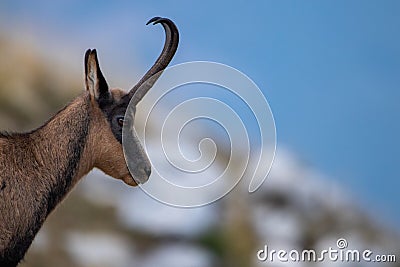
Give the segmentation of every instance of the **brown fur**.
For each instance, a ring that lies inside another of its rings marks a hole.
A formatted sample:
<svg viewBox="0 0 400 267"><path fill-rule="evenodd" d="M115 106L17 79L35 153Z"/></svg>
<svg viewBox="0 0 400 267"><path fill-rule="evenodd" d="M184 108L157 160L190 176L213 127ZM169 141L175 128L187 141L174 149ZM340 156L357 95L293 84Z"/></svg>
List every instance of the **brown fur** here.
<svg viewBox="0 0 400 267"><path fill-rule="evenodd" d="M110 129L108 121L96 102L91 99L88 93L84 93L40 128L30 133L4 136L0 137L0 186L0 254L0 266L15 266L22 257L45 219L54 208L68 193L78 181L92 169L96 167L113 177L120 179L131 185L136 185L126 165L121 145L115 138ZM80 140L82 144L70 145L74 140ZM63 174L72 168L68 175ZM76 120L79 116L83 120Z"/></svg>
<svg viewBox="0 0 400 267"><path fill-rule="evenodd" d="M79 97L39 129L30 133L22 134L15 134L1 137L0 158L0 182L3 186L0 195L0 266L15 266L22 258L40 227L48 215L70 190L79 177L77 177L79 163L82 158L82 152L86 145L87 133L90 127L90 115L91 109L90 104L84 101L85 97Z"/></svg>
<svg viewBox="0 0 400 267"><path fill-rule="evenodd" d="M137 185L134 179L141 182L146 181L150 174L150 163L137 137L133 136L133 140L129 140L129 149L134 152L129 159L130 167L133 171L132 176L126 164L122 147L122 126L125 120L125 113L129 103L133 98L135 105L153 85L156 79L152 79L151 83L145 82L151 77L162 72L172 58L176 50L178 42L178 34L176 26L170 20L163 18L153 18L150 22L162 24L166 30L166 40L163 51L153 66L130 92L126 93L119 89L109 90L107 83L100 69L96 50L88 50L85 55L85 72L86 92L79 96L40 128L28 133L4 134L0 133L0 267L7 267L16 266L21 260L47 217L51 212L66 196L77 182L92 169L96 167L111 176L133 186ZM141 84L147 85L141 88Z"/></svg>
<svg viewBox="0 0 400 267"><path fill-rule="evenodd" d="M115 138L109 127L104 127L108 122L101 111L96 104L96 107L93 111L92 115L94 119L92 124L91 131L89 135L88 148L84 153L90 157L90 155L96 155L96 157L93 161L93 167L97 167L105 173L115 178L123 180L126 183L133 186L137 185L131 175L126 165L124 156L122 146ZM118 102L122 96L126 94L125 92L119 89L111 90L113 98ZM82 168L84 173L86 168ZM98 145L100 144L106 144L104 145ZM114 155L111 158L110 155Z"/></svg>

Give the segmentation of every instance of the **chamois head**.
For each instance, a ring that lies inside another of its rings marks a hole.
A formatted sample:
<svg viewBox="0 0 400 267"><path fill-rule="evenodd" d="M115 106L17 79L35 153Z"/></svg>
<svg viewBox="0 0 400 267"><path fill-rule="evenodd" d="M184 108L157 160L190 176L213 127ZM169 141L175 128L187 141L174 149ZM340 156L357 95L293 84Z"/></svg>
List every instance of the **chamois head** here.
<svg viewBox="0 0 400 267"><path fill-rule="evenodd" d="M127 185L135 185L146 181L150 175L151 169L150 161L135 134L133 140L129 140L131 148L135 153L135 158L130 159L130 169L132 173L129 172L124 156L122 145L122 136L124 121L126 122L125 114L130 101L135 107L153 85L172 59L178 46L179 36L177 28L171 20L164 18L156 17L147 22L155 24L161 23L166 33L166 37L164 47L161 54L154 64L133 88L128 92L118 89L109 89L108 85L100 69L96 50L87 50L85 56L85 77L86 89L89 93L93 112L98 115L94 118L96 126L93 135L94 142L97 149L94 165L112 177L123 180Z"/></svg>

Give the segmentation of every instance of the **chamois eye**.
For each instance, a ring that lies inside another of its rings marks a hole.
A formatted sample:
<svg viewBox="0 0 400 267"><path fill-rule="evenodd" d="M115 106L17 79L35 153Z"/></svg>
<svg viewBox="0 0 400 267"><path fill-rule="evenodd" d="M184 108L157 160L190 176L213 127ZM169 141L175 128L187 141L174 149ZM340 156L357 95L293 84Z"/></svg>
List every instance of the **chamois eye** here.
<svg viewBox="0 0 400 267"><path fill-rule="evenodd" d="M122 127L124 123L124 117L122 116L118 116L116 119L116 120L118 124L118 125Z"/></svg>

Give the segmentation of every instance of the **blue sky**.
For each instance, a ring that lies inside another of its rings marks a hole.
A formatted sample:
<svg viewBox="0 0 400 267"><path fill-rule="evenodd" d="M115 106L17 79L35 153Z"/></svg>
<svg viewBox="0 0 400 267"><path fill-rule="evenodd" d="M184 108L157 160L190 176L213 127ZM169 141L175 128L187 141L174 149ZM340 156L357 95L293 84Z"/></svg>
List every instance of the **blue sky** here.
<svg viewBox="0 0 400 267"><path fill-rule="evenodd" d="M178 25L181 33L180 46L173 64L196 60L217 61L239 69L255 81L268 99L276 120L278 144L293 149L305 161L339 182L350 192L354 192L371 212L395 222L400 222L400 215L398 211L400 179L400 140L400 34L400 2L396 1L236 1L144 1L138 4L131 1L113 2L87 1L5 1L0 2L1 28L28 27L41 39L60 44L76 45L82 51L91 46L102 48L104 61L115 61L127 68L141 66L143 72L154 60L160 49L160 29L149 31L143 24L153 16L171 17Z"/></svg>

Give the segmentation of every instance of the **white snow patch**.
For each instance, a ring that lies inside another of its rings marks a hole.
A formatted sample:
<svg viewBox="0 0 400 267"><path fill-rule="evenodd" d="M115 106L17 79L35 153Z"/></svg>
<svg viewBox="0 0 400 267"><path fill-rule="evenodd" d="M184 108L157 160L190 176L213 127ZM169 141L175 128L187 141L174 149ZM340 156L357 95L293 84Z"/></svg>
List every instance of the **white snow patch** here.
<svg viewBox="0 0 400 267"><path fill-rule="evenodd" d="M132 244L128 243L125 239L116 235L108 233L92 233L72 232L67 235L66 242L66 249L74 260L82 266L99 266L116 267L131 266L135 259L134 251L132 251Z"/></svg>

